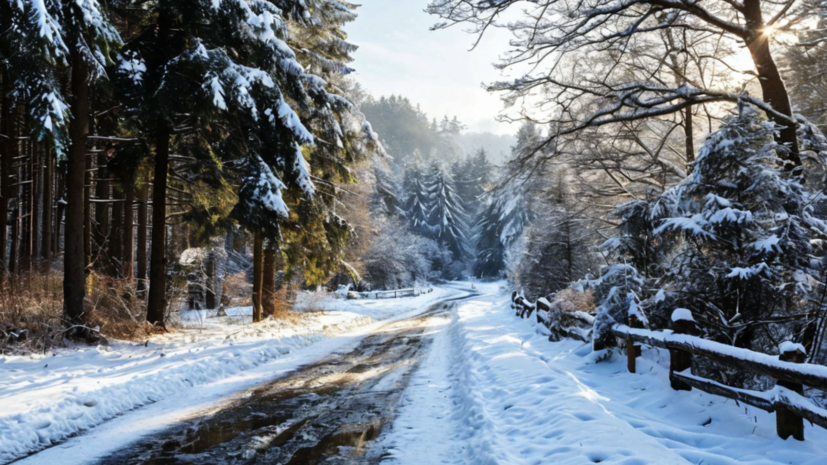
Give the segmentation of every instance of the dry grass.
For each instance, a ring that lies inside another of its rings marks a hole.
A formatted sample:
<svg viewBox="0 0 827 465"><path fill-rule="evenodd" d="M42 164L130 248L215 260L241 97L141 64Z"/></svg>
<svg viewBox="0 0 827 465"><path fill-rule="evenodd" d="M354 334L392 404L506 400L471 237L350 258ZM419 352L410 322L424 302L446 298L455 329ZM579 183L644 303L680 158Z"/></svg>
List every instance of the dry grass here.
<svg viewBox="0 0 827 465"><path fill-rule="evenodd" d="M6 275L0 276L0 332L0 353L21 352L44 352L54 345L62 343L62 274L56 273L38 274Z"/></svg>
<svg viewBox="0 0 827 465"><path fill-rule="evenodd" d="M88 321L89 326L100 328L100 333L108 338L124 340L131 340L144 339L158 329L145 322L146 307L144 301L137 299L134 284L125 280L111 277L92 272L88 281L87 297Z"/></svg>
<svg viewBox="0 0 827 465"><path fill-rule="evenodd" d="M596 305L591 290L586 291L581 293L571 288L567 288L560 291L556 294L554 299L551 303L552 308L565 313L572 313L578 311L589 313L593 313L596 307Z"/></svg>
<svg viewBox="0 0 827 465"><path fill-rule="evenodd" d="M54 347L64 346L65 329L62 320L63 294L63 274L58 272L4 275L0 281L0 353L44 353ZM143 338L155 330L144 321L145 305L135 297L134 287L126 281L92 273L87 282L87 327L96 328L105 338L133 340Z"/></svg>
<svg viewBox="0 0 827 465"><path fill-rule="evenodd" d="M247 282L247 274L243 272L227 275L223 283L223 296L229 301L223 306L227 307L248 306L252 305L252 283Z"/></svg>

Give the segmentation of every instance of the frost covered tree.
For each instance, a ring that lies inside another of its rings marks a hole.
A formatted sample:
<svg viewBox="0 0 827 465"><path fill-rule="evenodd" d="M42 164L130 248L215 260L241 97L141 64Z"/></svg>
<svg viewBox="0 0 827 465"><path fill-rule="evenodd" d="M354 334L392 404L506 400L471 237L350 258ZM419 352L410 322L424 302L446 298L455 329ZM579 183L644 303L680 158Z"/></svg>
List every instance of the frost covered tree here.
<svg viewBox="0 0 827 465"><path fill-rule="evenodd" d="M520 256L511 272L511 279L533 297L543 297L559 291L585 276L592 270L594 263L594 226L588 216L584 215L584 208L573 196L569 186L569 176L563 172L551 172L543 175L544 185L535 185L530 194L534 199L530 204L535 217L526 228L524 235L520 242L521 247L516 253Z"/></svg>
<svg viewBox="0 0 827 465"><path fill-rule="evenodd" d="M447 172L435 162L429 169L429 177L426 185L429 205L428 218L428 227L437 241L452 252L456 260L461 261L470 255L468 232L465 207L462 200L456 192L453 180Z"/></svg>
<svg viewBox="0 0 827 465"><path fill-rule="evenodd" d="M94 0L82 2L1 2L0 7L0 25L6 33L0 35L0 56L3 60L3 120L9 122L13 95L22 97L33 129L33 136L38 140L50 139L59 154L66 156L67 161L65 249L64 264L64 320L69 327L77 328L85 322L86 259L84 251L84 177L90 119L90 90L94 82L106 76L105 67L110 63L112 51L120 45L121 39L103 5ZM64 75L69 77L68 90L61 80ZM8 178L0 181L6 188ZM5 217L2 225L5 233Z"/></svg>
<svg viewBox="0 0 827 465"><path fill-rule="evenodd" d="M425 236L429 236L431 232L429 228L429 215L432 205L431 199L421 164L415 161L407 166L404 172L402 191L405 198L403 209L404 215L408 223L409 227L412 231Z"/></svg>
<svg viewBox="0 0 827 465"><path fill-rule="evenodd" d="M554 144L556 139L592 127L640 120L680 112L694 105L747 100L759 106L779 127L777 140L789 149L778 156L796 166L801 164L796 136L796 125L786 87L771 49L775 31L795 31L806 28L808 9L803 3L748 0L741 2L718 0L707 3L654 0L596 0L574 3L557 0L539 0L520 12L524 2L517 0L491 1L433 0L427 10L445 19L434 28L448 27L458 23L469 23L479 35L490 27L506 27L514 33L513 50L500 65L506 67L532 62L534 72L488 86L493 90L505 91L507 100L513 102L531 94L558 109L539 118L558 127L546 137L546 145ZM713 66L722 57L715 52L716 44L743 45L750 51L757 83L761 88L762 100L706 83L658 73L664 63L669 64L672 47L657 45L664 33L676 36L695 33L705 35L705 47L681 47L702 68ZM577 63L582 57L604 53L609 60L604 66L588 68L557 65L562 62ZM629 70L644 60L653 72L647 79L630 79ZM636 53L636 44L647 43L646 53ZM509 13L520 15L513 20Z"/></svg>
<svg viewBox="0 0 827 465"><path fill-rule="evenodd" d="M468 156L463 160L459 160L451 164L451 174L456 186L456 191L463 203L469 218L474 217L481 205L481 198L486 191L490 187L493 168L488 159L488 156L485 150L481 148L472 156Z"/></svg>
<svg viewBox="0 0 827 465"><path fill-rule="evenodd" d="M665 274L661 280L661 288L672 306L689 308L710 336L738 346L766 352L775 349L774 341L803 336L795 330L795 325L811 322L803 307L817 279L817 262L813 256L812 241L825 238L827 227L823 221L814 216L809 194L794 176L785 171L779 153L784 151L773 138L775 127L761 116L757 108L744 104L737 116L729 118L723 127L711 135L700 150L690 177L655 200L648 215L656 227L653 232L668 250L671 260L665 263Z"/></svg>
<svg viewBox="0 0 827 465"><path fill-rule="evenodd" d="M486 196L487 205L483 207L476 225L476 261L474 265L474 275L478 277L496 277L501 275L505 270L506 251L519 239L533 217L533 213L528 207L528 201L521 189L516 189L512 186L495 190Z"/></svg>
<svg viewBox="0 0 827 465"><path fill-rule="evenodd" d="M314 143L314 138L298 115L311 113L315 107L333 111L347 105L346 100L328 93L323 80L305 71L287 42L288 21L307 22L315 18L305 2L296 0L273 3L224 0L217 7L211 2L182 3L158 2L142 5L139 10L147 13L140 18L139 31L125 45L119 64L122 97L128 105L129 122L142 133L152 135L150 141L154 151L153 224L165 224L170 147L204 147L203 151L187 151L186 156L204 155L203 162L219 167L222 157L224 169L233 169L241 175L242 160L260 158L281 181L299 197L313 198L315 189L302 147ZM153 231L147 321L162 323L165 310L165 228L155 227Z"/></svg>

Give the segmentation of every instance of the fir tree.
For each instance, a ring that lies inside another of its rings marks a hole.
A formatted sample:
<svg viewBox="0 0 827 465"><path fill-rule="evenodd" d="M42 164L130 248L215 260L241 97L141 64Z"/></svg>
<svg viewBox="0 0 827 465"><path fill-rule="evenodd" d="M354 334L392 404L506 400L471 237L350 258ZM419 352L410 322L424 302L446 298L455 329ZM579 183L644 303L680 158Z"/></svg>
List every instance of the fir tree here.
<svg viewBox="0 0 827 465"><path fill-rule="evenodd" d="M505 259L506 251L523 233L534 215L527 207L527 202L522 191L518 189L503 188L494 191L487 196L487 205L483 208L476 226L477 231L476 242L477 260L474 266L474 274L479 277L498 277L505 271Z"/></svg>
<svg viewBox="0 0 827 465"><path fill-rule="evenodd" d="M738 116L729 119L723 127L709 136L699 153L691 176L655 201L651 214L658 227L652 232L664 241L674 259L670 264L661 286L674 305L691 309L707 331L728 338L733 344L763 351L774 350L773 338L780 340L789 337L790 326L776 326L771 329L779 333L769 339L759 337L758 329L774 316L795 314L807 299L811 284L816 281L816 271L810 257L812 251L811 240L824 238L827 226L813 215L808 197L796 176L785 170L778 152L786 150L773 140L774 127L753 106L743 106Z"/></svg>
<svg viewBox="0 0 827 465"><path fill-rule="evenodd" d="M456 193L452 178L435 162L430 169L427 189L430 206L428 213L428 226L436 240L452 252L456 260L463 260L470 254L465 215L466 215L462 200Z"/></svg>
<svg viewBox="0 0 827 465"><path fill-rule="evenodd" d="M408 166L404 172L403 187L403 191L406 196L405 202L403 206L404 215L408 222L409 228L414 232L427 236L431 236L431 231L429 227L429 215L432 205L432 200L429 194L428 188L425 182L421 166L417 163Z"/></svg>

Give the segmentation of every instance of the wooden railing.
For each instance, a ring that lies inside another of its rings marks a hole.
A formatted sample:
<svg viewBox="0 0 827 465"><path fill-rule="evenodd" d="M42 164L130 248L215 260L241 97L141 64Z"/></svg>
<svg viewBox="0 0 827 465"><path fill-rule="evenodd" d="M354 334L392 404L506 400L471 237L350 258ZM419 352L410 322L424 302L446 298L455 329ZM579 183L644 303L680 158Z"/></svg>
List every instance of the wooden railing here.
<svg viewBox="0 0 827 465"><path fill-rule="evenodd" d="M803 387L807 386L827 391L827 366L803 363L807 357L803 347L797 344L785 343L780 346L780 356L773 356L700 338L693 318L689 310L681 309L673 313L672 331L653 331L644 329L642 323L634 316L630 317L627 325L614 325L613 332L616 337L626 339L628 368L633 374L636 370L636 358L641 355L641 344L670 350L670 382L673 389L680 390L700 389L705 392L736 400L771 413L775 411L777 434L784 439L791 437L804 441L803 419L827 429L827 410L816 405L808 398L803 395ZM737 388L691 374L693 356L700 356L727 366L776 379L776 387L764 392ZM548 316L550 305L544 298L533 303L516 291L512 291L512 307L521 318L528 318L535 312L538 323L551 326ZM580 332L574 331L566 325L565 319L577 320L581 323L592 324L594 319L591 315L579 312L561 314L561 324L557 331L562 335L586 341Z"/></svg>
<svg viewBox="0 0 827 465"><path fill-rule="evenodd" d="M386 299L390 298L413 297L433 292L433 288L406 288L408 289L386 290L364 292L360 292L359 295L363 298Z"/></svg>
<svg viewBox="0 0 827 465"><path fill-rule="evenodd" d="M680 390L700 389L705 392L733 399L776 414L776 426L779 437L786 439L791 436L799 440L804 440L803 419L827 429L827 410L821 408L803 395L803 385L827 391L827 366L803 363L807 356L801 345L788 343L782 344L780 356L773 356L708 340L692 335L696 333L695 324L689 312L684 310L673 315L672 331L651 331L634 326L641 326L633 317L627 325L614 325L613 335L627 340L628 365L630 372L635 372L635 360L640 354L640 343L670 350L670 381L673 389ZM778 384L772 389L764 392L736 388L691 374L693 356L702 356L726 366L774 378Z"/></svg>

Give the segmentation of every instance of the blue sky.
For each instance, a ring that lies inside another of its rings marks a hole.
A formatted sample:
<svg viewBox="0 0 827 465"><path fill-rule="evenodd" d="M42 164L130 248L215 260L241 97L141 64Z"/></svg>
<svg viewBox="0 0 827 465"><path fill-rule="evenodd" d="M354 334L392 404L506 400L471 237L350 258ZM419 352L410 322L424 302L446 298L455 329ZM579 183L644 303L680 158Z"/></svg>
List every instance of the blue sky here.
<svg viewBox="0 0 827 465"><path fill-rule="evenodd" d="M517 126L495 122L495 117L503 107L499 96L486 92L482 87L483 82L491 82L502 78L501 73L491 65L507 47L508 34L498 31L494 34L487 34L480 47L470 52L474 37L456 26L448 30L430 32L429 27L439 19L423 12L428 0L362 0L358 19L346 27L350 41L361 47L354 55L357 80L375 96L401 94L420 104L423 110L430 115L440 118L445 114L458 116L472 131L491 131L499 134L516 133Z"/></svg>

